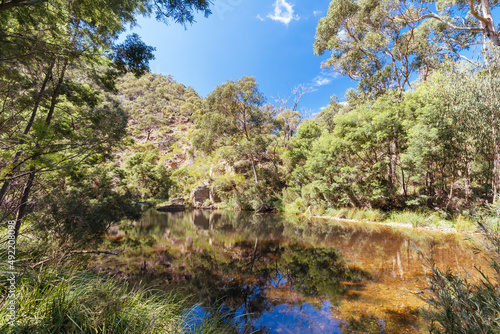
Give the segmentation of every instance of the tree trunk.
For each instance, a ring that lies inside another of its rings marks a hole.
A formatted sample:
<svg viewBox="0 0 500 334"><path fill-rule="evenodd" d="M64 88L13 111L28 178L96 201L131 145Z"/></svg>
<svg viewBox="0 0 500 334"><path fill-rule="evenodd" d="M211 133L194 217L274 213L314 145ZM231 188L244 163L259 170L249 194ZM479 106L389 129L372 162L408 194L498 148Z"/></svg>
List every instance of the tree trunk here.
<svg viewBox="0 0 500 334"><path fill-rule="evenodd" d="M345 188L345 191L350 200L352 205L357 208L360 208L361 206L361 204L353 192L350 188Z"/></svg>
<svg viewBox="0 0 500 334"><path fill-rule="evenodd" d="M390 158L391 170L391 176L390 174L391 180L391 184L395 187L397 183L396 171L397 167L397 161L398 157L397 152L397 147L396 138L393 138L391 142L391 154Z"/></svg>
<svg viewBox="0 0 500 334"><path fill-rule="evenodd" d="M59 94L63 81L64 81L65 73L69 60L66 58L64 61L64 63L60 73L56 87L52 95L50 108L46 118L46 125L50 125L52 119Z"/></svg>
<svg viewBox="0 0 500 334"><path fill-rule="evenodd" d="M33 182L35 178L35 171L34 167L30 167L30 173L23 192L21 200L21 203L17 214L15 226L15 239L17 240L22 221L26 213L27 205L31 188L32 188Z"/></svg>
<svg viewBox="0 0 500 334"><path fill-rule="evenodd" d="M472 166L471 162L467 162L466 167L465 189L465 200L466 200L465 204L469 206L469 202L471 195L472 192L470 187L471 181Z"/></svg>
<svg viewBox="0 0 500 334"><path fill-rule="evenodd" d="M493 201L494 203L497 199L498 193L499 180L500 164L500 156L499 143L494 138L494 154L493 175L492 181L493 197ZM492 132L495 133L495 131Z"/></svg>
<svg viewBox="0 0 500 334"><path fill-rule="evenodd" d="M26 212L27 204L35 176L35 172L34 167L32 167L23 193L21 202L16 219L15 234L16 240L21 224ZM64 80L65 73L68 63L68 59L65 59L61 72L59 76L58 81L51 98L51 103L45 122L48 127L51 122L61 87Z"/></svg>
<svg viewBox="0 0 500 334"><path fill-rule="evenodd" d="M251 163L254 176L254 179L255 183L258 183L258 176L256 170L254 159L254 158L253 154L250 154Z"/></svg>
<svg viewBox="0 0 500 334"><path fill-rule="evenodd" d="M496 29L491 12L490 4L488 0L480 0L480 5L482 16L477 12L474 4L475 0L470 0L469 6L471 14L479 21L482 27L483 39L483 48L486 49L486 39L489 39L495 46L500 46L500 42L498 37L496 33Z"/></svg>
<svg viewBox="0 0 500 334"><path fill-rule="evenodd" d="M487 0L481 0L481 8L483 16L483 17L487 22L482 21L484 25L485 30L485 34L492 43L497 46L500 46L500 41L496 31L496 29L491 12L490 7L489 1Z"/></svg>
<svg viewBox="0 0 500 334"><path fill-rule="evenodd" d="M45 91L47 83L51 79L52 75L52 71L55 64L55 59L50 65L47 71L43 82L38 93L36 94L35 101L31 116L24 130L23 135L27 135L30 131L36 117L37 112L43 95ZM11 183L14 170L11 170L6 176L6 178L0 190L0 205L2 204L5 196ZM15 155L12 161L12 164L15 165L20 157L21 153L21 150L18 150ZM18 145L23 145L25 141L22 137Z"/></svg>
<svg viewBox="0 0 500 334"><path fill-rule="evenodd" d="M402 184L404 196L406 197L408 196L407 193L407 188L405 180L404 170L402 166L401 168Z"/></svg>

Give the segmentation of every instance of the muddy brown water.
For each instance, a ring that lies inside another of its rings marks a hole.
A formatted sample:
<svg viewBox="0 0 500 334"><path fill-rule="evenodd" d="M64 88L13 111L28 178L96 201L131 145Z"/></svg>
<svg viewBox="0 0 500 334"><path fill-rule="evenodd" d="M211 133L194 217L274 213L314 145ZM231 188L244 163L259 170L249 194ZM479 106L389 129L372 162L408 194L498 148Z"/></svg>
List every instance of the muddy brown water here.
<svg viewBox="0 0 500 334"><path fill-rule="evenodd" d="M245 213L196 211L181 213L164 213L148 210L141 220L127 229L115 230L106 237L111 246L125 250L120 257L103 260L102 266L121 274L127 272L128 277L134 277L163 288L178 291L187 296L193 305L194 324L216 308L233 318L242 333L426 333L426 323L420 314L427 306L422 297L428 290L429 258L442 269L449 268L457 272L475 274L474 266L487 267L484 255L473 251L470 237L460 234L424 231L379 225L303 219L274 214L261 215Z"/></svg>

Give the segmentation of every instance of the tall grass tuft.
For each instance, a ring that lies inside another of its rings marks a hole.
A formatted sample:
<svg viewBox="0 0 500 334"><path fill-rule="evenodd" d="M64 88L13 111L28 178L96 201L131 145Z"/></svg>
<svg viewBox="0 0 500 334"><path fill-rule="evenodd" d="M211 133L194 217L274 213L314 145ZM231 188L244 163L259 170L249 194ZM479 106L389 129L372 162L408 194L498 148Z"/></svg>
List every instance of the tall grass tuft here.
<svg viewBox="0 0 500 334"><path fill-rule="evenodd" d="M493 277L489 277L482 271L478 269L480 277L476 282L448 270L444 271L439 270L431 260L431 273L430 280L431 286L430 293L425 298L431 308L425 315L429 322L429 329L431 333L450 333L459 334L482 333L500 333L500 291L498 287L500 283L500 233L491 231L485 224L479 224L479 228L489 242L489 251L491 251L490 265L493 272Z"/></svg>
<svg viewBox="0 0 500 334"><path fill-rule="evenodd" d="M0 309L0 332L5 333L162 333L176 333L182 331L185 322L182 313L184 305L182 300L173 295L151 289L139 288L131 288L124 282L111 278L104 278L86 271L44 269L37 271L25 272L17 283L18 301L16 313L16 327L10 327L6 322L8 309L4 308Z"/></svg>
<svg viewBox="0 0 500 334"><path fill-rule="evenodd" d="M336 209L330 208L324 211L326 216L339 218L344 219L350 219L359 221L376 222L380 222L384 220L385 214L381 211L377 209L355 208L344 208Z"/></svg>
<svg viewBox="0 0 500 334"><path fill-rule="evenodd" d="M392 212L389 217L388 220L392 222L403 223L409 223L414 227L430 225L431 221L429 216L423 213L408 211L402 211L400 212Z"/></svg>

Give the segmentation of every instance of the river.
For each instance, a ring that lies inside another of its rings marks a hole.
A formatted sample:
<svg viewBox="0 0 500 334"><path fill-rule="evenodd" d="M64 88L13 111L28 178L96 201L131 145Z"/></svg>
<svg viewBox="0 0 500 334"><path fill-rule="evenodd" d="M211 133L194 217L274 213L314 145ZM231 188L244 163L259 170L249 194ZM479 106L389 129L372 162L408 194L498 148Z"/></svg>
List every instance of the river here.
<svg viewBox="0 0 500 334"><path fill-rule="evenodd" d="M484 255L475 253L467 236L460 234L425 231L371 224L302 219L283 215L197 211L181 213L160 213L153 209L145 212L141 221L121 230L112 230L107 238L109 243L126 247L127 251L118 258L110 257L101 264L104 269L123 276L136 277L160 287L181 292L193 305L194 319L200 319L215 307L234 318L243 333L425 333L426 323L420 313L427 308L422 298L427 292L430 259L441 269L449 268L454 271L474 273L474 266L486 267Z"/></svg>

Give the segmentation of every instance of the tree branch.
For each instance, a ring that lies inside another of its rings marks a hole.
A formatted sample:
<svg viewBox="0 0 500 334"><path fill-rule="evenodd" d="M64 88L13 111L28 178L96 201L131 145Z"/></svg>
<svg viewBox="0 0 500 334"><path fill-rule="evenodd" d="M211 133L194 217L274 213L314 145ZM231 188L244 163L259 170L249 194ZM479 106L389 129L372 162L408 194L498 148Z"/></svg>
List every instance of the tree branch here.
<svg viewBox="0 0 500 334"><path fill-rule="evenodd" d="M14 7L18 7L31 5L40 2L45 1L47 0L10 0L12 1L4 2L2 1L1 5L0 3L0 12L10 9Z"/></svg>
<svg viewBox="0 0 500 334"><path fill-rule="evenodd" d="M410 21L405 21L408 23L412 23L421 21L428 18L433 18L438 20L452 28L452 29L466 31L483 31L484 29L485 28L477 27L466 27L458 26L448 21L442 17L436 14L437 13L429 12L431 13L422 16L414 20Z"/></svg>
<svg viewBox="0 0 500 334"><path fill-rule="evenodd" d="M488 20L485 18L481 16L475 11L474 6L474 0L470 0L470 11L473 16L478 20L484 24L486 26L488 26L490 24Z"/></svg>

